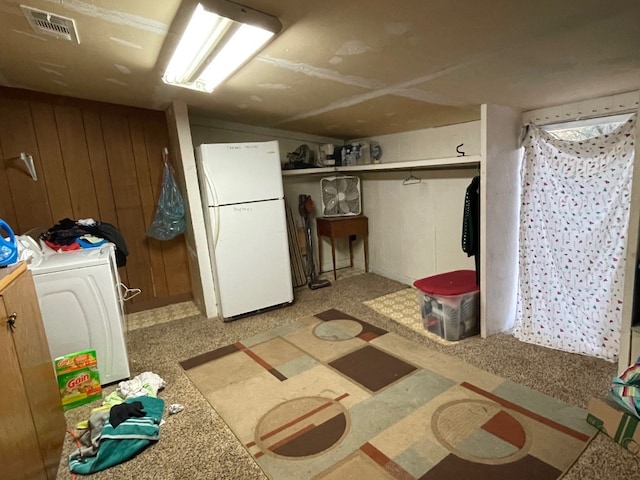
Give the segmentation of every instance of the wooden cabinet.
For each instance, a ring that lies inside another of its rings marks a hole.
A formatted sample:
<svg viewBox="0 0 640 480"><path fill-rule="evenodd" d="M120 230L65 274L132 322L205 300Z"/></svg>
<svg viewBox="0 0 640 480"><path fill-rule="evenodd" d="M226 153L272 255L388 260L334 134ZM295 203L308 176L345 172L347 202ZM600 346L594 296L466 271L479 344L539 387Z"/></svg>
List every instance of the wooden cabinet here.
<svg viewBox="0 0 640 480"><path fill-rule="evenodd" d="M6 480L16 480L55 479L66 429L66 424L32 278L25 264L20 264L0 270L0 378L2 382L3 393L0 397L0 463L2 470L1 477Z"/></svg>

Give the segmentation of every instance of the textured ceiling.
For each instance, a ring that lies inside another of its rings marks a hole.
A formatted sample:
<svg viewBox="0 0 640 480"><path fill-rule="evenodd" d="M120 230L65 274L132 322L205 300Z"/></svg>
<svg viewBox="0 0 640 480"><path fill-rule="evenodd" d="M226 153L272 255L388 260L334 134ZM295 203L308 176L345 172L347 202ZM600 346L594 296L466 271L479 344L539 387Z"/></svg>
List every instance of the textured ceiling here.
<svg viewBox="0 0 640 480"><path fill-rule="evenodd" d="M284 30L246 66L209 95L162 84L161 76L184 24L196 2L189 0L27 0L0 2L0 84L61 95L164 110L173 99L186 102L192 112L230 121L304 132L345 139L411 130L478 119L481 103L497 103L527 110L640 89L640 2L636 0L542 0L531 2L512 0L322 0L243 0L244 5L278 16ZM35 34L21 11L19 3L75 19L81 44Z"/></svg>

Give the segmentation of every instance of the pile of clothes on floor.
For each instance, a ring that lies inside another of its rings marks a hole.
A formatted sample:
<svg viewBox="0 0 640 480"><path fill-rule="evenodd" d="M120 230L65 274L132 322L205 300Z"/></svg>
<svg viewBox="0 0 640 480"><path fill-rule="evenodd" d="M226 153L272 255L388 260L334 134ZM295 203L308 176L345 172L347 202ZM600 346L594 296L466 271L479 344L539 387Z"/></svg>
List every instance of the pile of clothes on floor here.
<svg viewBox="0 0 640 480"><path fill-rule="evenodd" d="M123 237L119 230L114 225L104 222L100 222L91 218L76 220L66 218L61 220L55 225L40 235L40 239L48 246L54 250L59 251L65 251L96 247L108 242L114 243L116 249L116 262L118 267L124 266L129 252Z"/></svg>
<svg viewBox="0 0 640 480"><path fill-rule="evenodd" d="M159 439L159 433L164 407L164 400L157 397L157 392L165 386L164 380L159 376L151 372L145 372L130 380L120 382L117 389L105 398L102 406L92 410L88 420L77 425L77 431L72 433L79 447L69 455L69 467L72 473L91 474L126 461Z"/></svg>

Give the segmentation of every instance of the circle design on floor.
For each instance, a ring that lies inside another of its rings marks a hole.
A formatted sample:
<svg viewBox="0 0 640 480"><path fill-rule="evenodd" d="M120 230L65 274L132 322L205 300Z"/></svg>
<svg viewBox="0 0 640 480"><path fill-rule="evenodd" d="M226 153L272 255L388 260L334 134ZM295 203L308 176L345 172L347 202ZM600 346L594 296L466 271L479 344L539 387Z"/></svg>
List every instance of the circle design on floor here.
<svg viewBox="0 0 640 480"><path fill-rule="evenodd" d="M320 397L302 397L279 404L269 411L258 421L254 436L256 444L264 454L279 457L293 458L310 457L322 454L340 443L350 429L350 420L348 410L340 403L332 399Z"/></svg>
<svg viewBox="0 0 640 480"><path fill-rule="evenodd" d="M363 326L357 321L346 319L337 319L323 322L316 326L312 333L319 339L329 341L339 341L348 340L357 337L363 330Z"/></svg>
<svg viewBox="0 0 640 480"><path fill-rule="evenodd" d="M532 437L528 429L526 417L514 411L487 400L471 399L463 399L446 403L437 409L431 419L431 427L435 437L443 446L462 459L484 464L497 465L514 462L526 456L530 450L532 442Z"/></svg>

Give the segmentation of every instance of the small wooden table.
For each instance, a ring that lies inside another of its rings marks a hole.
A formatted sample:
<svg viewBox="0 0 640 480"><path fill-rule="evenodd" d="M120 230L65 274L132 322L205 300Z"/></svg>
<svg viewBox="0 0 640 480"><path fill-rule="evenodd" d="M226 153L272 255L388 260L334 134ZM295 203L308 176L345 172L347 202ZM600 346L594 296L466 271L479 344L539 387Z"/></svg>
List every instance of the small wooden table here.
<svg viewBox="0 0 640 480"><path fill-rule="evenodd" d="M337 279L336 271L335 248L335 238L349 236L350 267L353 267L353 250L352 245L353 237L359 235L363 235L364 245L365 271L368 272L368 218L362 214L357 216L331 217L325 217L317 218L316 221L318 240L319 260L319 273L322 273L322 245L321 236L330 237L332 254L334 279Z"/></svg>

